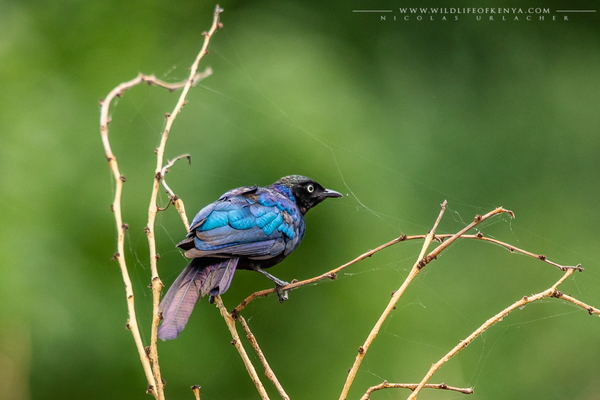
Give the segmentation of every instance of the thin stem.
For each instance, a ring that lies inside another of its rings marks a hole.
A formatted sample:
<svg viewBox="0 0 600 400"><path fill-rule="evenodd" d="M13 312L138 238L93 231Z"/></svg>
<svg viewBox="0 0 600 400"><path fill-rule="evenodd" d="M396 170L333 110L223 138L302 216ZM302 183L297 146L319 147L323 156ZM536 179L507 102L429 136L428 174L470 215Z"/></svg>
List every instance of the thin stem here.
<svg viewBox="0 0 600 400"><path fill-rule="evenodd" d="M401 235L401 236L386 243L374 249L368 251L357 257L353 260L316 277L301 281L293 281L288 285L282 287L282 290L289 290L326 279L335 279L338 272L369 257L382 250L393 245L401 242L407 239L406 235ZM276 293L276 289L272 288L252 293L252 294L245 299L232 311L232 315L235 317L253 300L259 297L266 297L272 293Z"/></svg>
<svg viewBox="0 0 600 400"><path fill-rule="evenodd" d="M262 399L267 400L269 399L268 395L264 387L240 340L235 324L235 320L227 311L222 301L221 297L217 295L215 298L215 303L218 308L228 327L232 336L232 343L238 351L243 361L247 371L255 385Z"/></svg>
<svg viewBox="0 0 600 400"><path fill-rule="evenodd" d="M445 249L457 239L463 235L471 229L492 216L506 212L515 217L512 212L501 207L496 208L483 216L476 216L473 222L468 225L457 233L453 235L425 256L424 255L435 234L435 231L442 217L446 207L446 200L441 206L440 213L432 229L427 235L420 254L407 277L399 289L394 292L390 301L382 314L368 336L364 344L360 347L353 366L349 372L345 385L340 396L340 400L345 400L360 365L370 345L377 335L386 318L395 307L396 304L410 283L427 264L433 260Z"/></svg>
<svg viewBox="0 0 600 400"><path fill-rule="evenodd" d="M186 232L189 231L189 222L185 211L185 207L183 202L180 197L176 195L166 183L166 174L171 166L173 166L176 161L183 158L187 158L189 163L191 164L191 156L188 154L184 154L178 156L171 160L167 160L167 164L161 169L161 179L163 186L167 192L170 196L170 202L174 204L183 222L186 229Z"/></svg>
<svg viewBox="0 0 600 400"><path fill-rule="evenodd" d="M155 237L155 221L158 210L157 203L157 199L160 181L162 177L161 173L165 148L168 137L173 123L186 101L186 97L188 92L194 83L200 61L207 52L207 48L211 38L218 28L222 26L219 20L219 15L223 11L217 4L213 16L213 21L210 30L204 36L204 41L201 49L190 68L190 74L188 79L185 83L178 100L172 112L168 114L165 128L161 136L161 140L156 152L156 166L148 211L148 222L145 230L148 241L150 257L151 283L153 298L153 315L151 331L151 339L149 357L152 364L155 380L158 384L162 393L163 387L160 370L158 363L157 338L157 332L160 321L159 309L161 289L164 286L158 274L157 263L158 257L157 257Z"/></svg>
<svg viewBox="0 0 600 400"><path fill-rule="evenodd" d="M240 315L238 319L246 332L247 337L250 343L254 349L264 367L265 371L265 375L274 385L283 399L288 400L290 399L284 389L281 385L266 359L256 340L244 318Z"/></svg>
<svg viewBox="0 0 600 400"><path fill-rule="evenodd" d="M488 320L464 340L457 345L441 359L437 363L433 364L418 386L408 398L410 400L416 399L417 395L427 382L440 367L455 355L470 344L473 340L484 332L490 327L500 321L512 311L527 304L544 298L553 297L559 298L563 294L557 291L557 287L576 270L574 269L568 269L562 277L552 286L547 290L531 296L525 296L510 306L506 308Z"/></svg>
<svg viewBox="0 0 600 400"><path fill-rule="evenodd" d="M110 104L114 98L123 96L125 91L144 82L171 90L184 89L175 110L179 111L189 88L202 79L213 73L209 67L203 72L197 73L199 59L204 55L210 38L216 29L221 26L218 17L222 10L217 4L211 29L205 36L204 44L191 70L190 78L183 82L177 83L168 83L158 79L153 75L138 74L134 79L120 84L111 91L104 100L100 100L100 133L107 160L115 178L115 196L111 207L115 215L117 234L117 252L113 258L118 260L125 287L129 318L127 322L127 328L131 331L149 385L147 391L159 400L164 400L164 393L158 360L156 345L156 333L158 325L158 304L160 297L161 283L156 270L156 254L153 228L156 209L155 208L156 195L153 188L153 199L149 211L149 222L147 228L151 257L153 301L153 319L151 343L147 351L142 342L136 315L133 290L124 255L124 235L127 225L123 223L121 205L122 190L125 177L120 173L116 157L113 153L110 144L108 126L110 122L109 112ZM157 151L157 160L161 165L168 131L175 117L174 116L167 121L168 127L163 134L160 147L161 151ZM158 185L156 178L154 187ZM159 176L159 172L154 176Z"/></svg>
<svg viewBox="0 0 600 400"><path fill-rule="evenodd" d="M123 224L121 206L122 189L125 178L119 171L117 160L111 149L108 137L108 125L110 121L108 114L111 101L116 97L121 96L124 91L144 81L141 74L135 78L127 82L122 83L112 90L105 99L101 103L100 132L107 160L115 178L115 196L111 207L115 217L117 233L117 252L114 257L118 261L125 286L127 304L129 317L127 323L127 328L131 331L148 383L148 392L152 394L157 398L157 393L154 389L156 385L152 369L141 338L135 310L134 295L131 282L128 271L124 254L124 234L126 226Z"/></svg>
<svg viewBox="0 0 600 400"><path fill-rule="evenodd" d="M196 400L200 400L200 386L198 385L193 385L191 388L194 394Z"/></svg>
<svg viewBox="0 0 600 400"><path fill-rule="evenodd" d="M373 328L362 346L360 346L354 363L348 374L344 387L340 396L340 400L345 400L361 363L371 344L377 335L383 323L389 314L395 307L396 302L397 302L410 282L415 278L422 268L418 266L422 261L424 255L433 238L436 229L446 209L447 202L445 200L441 205L441 210L432 228L426 237L417 261L414 265L406 279L398 291L394 292L392 298Z"/></svg>
<svg viewBox="0 0 600 400"><path fill-rule="evenodd" d="M390 383L385 381L380 384L370 387L361 398L361 400L368 400L370 394L374 392L379 390L393 388L408 389L414 391L418 386L418 384L412 384ZM473 388L460 388L449 386L443 383L438 384L427 384L424 386L425 388L445 390L454 391L459 392L465 394L471 394L474 392Z"/></svg>

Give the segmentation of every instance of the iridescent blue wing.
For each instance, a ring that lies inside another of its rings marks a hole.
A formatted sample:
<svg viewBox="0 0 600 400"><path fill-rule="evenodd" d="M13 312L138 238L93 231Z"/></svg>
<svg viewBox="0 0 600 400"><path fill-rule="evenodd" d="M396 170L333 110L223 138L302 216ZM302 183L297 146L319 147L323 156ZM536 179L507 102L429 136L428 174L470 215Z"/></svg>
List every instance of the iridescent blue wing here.
<svg viewBox="0 0 600 400"><path fill-rule="evenodd" d="M301 239L300 233L303 222L294 202L278 193L267 189L252 187L245 187L232 190L224 195L216 202L202 209L194 219L188 237L193 238L194 248L186 252L186 256L192 258L212 256L217 257L246 257L256 259L266 259L277 256L283 252L289 254L286 244L291 240L295 243L294 249Z"/></svg>

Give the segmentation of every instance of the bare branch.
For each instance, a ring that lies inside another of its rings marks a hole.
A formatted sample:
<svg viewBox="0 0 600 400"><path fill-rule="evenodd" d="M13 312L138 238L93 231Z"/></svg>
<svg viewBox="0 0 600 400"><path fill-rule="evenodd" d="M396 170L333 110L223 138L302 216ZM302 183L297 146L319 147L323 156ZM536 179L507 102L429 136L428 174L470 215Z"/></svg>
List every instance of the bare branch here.
<svg viewBox="0 0 600 400"><path fill-rule="evenodd" d="M250 343L254 349L258 356L265 369L265 375L274 385L277 389L283 400L289 400L289 397L279 382L273 371L268 363L248 325L243 317L241 315L237 318L246 332L247 337Z"/></svg>
<svg viewBox="0 0 600 400"><path fill-rule="evenodd" d="M426 256L424 255L435 234L435 231L442 217L446 207L446 201L444 201L437 219L432 229L425 238L425 242L419 255L409 274L399 289L394 292L390 301L368 336L364 344L360 346L354 364L350 370L344 387L340 396L340 400L345 400L359 367L371 344L375 338L388 315L394 309L396 304L410 283L424 267L452 243L471 229L492 216L506 212L513 216L515 215L510 211L499 207L482 216L476 216L473 222L441 244L432 251Z"/></svg>
<svg viewBox="0 0 600 400"><path fill-rule="evenodd" d="M600 311L599 309L582 302L577 299L576 299L569 295L563 293L559 291L556 291L553 295L553 297L562 299L570 302L584 309L591 315L596 314L600 317Z"/></svg>
<svg viewBox="0 0 600 400"><path fill-rule="evenodd" d="M417 275L423 267L419 266L428 247L431 242L437 227L446 209L447 202L443 201L440 212L432 228L426 237L419 256L408 276L398 291L394 292L391 300L374 326L363 345L358 348L358 352L353 365L348 374L348 376L340 396L340 400L345 400L360 365L369 347L377 335L383 323L401 296L408 285Z"/></svg>
<svg viewBox="0 0 600 400"><path fill-rule="evenodd" d="M384 389L393 388L408 389L414 391L418 386L418 384L389 383L385 381L380 384L370 387L361 398L361 400L368 400L370 394L376 391ZM459 392L465 394L471 394L474 392L473 388L460 388L449 386L444 383L438 384L427 384L423 387L434 389L447 390Z"/></svg>
<svg viewBox="0 0 600 400"><path fill-rule="evenodd" d="M338 272L369 257L382 250L388 247L401 242L407 240L407 235L401 235L401 236L374 249L366 252L349 262L327 272L316 277L301 281L293 281L288 285L283 287L282 290L289 290L326 279L335 279ZM259 297L266 297L272 293L276 293L276 289L272 288L253 293L245 299L232 311L232 315L235 317L253 300Z"/></svg>
<svg viewBox="0 0 600 400"><path fill-rule="evenodd" d="M180 159L187 158L189 163L191 164L191 157L188 153L183 155L180 155L171 160L167 160L167 164L161 169L161 179L163 186L167 192L170 196L170 202L174 204L183 222L186 229L186 232L189 231L189 222L185 211L185 207L183 202L180 197L176 195L166 183L166 174L169 168L174 165L174 163Z"/></svg>
<svg viewBox="0 0 600 400"><path fill-rule="evenodd" d="M532 296L525 296L521 299L503 310L488 320L464 340L462 341L436 363L432 365L430 369L418 386L408 398L414 400L419 392L436 371L446 362L460 351L465 348L477 337L484 332L490 327L500 321L513 310L535 301L545 298L551 297L560 298L563 294L557 291L557 287L576 270L574 269L568 269L562 277L552 286L548 289Z"/></svg>
<svg viewBox="0 0 600 400"><path fill-rule="evenodd" d="M100 131L106 156L116 181L115 197L112 205L118 234L117 251L113 259L118 261L125 285L129 317L126 327L131 330L148 383L147 391L158 400L164 400L164 386L158 361L157 342L157 332L161 317L158 312L161 292L163 285L158 274L155 235L155 221L157 212L161 211L156 202L161 181L169 196L169 202L175 205L187 230L189 225L183 202L168 186L165 177L168 170L177 160L186 157L190 160L190 154L182 155L170 160L163 166L166 143L173 123L185 104L188 90L200 80L211 74L212 70L208 68L203 72L197 73L202 56L206 55L209 42L216 30L222 26L218 17L223 10L217 4L210 30L204 33L204 42L190 69L190 75L184 82L168 83L158 79L153 75L140 75L115 87L101 103ZM150 345L144 348L136 316L133 291L124 255L124 236L127 226L122 219L121 200L124 177L119 171L117 160L111 149L108 137L109 111L110 104L115 97L120 97L129 89L144 82L171 90L183 89L172 112L166 114L166 123L156 154L156 161L146 229L150 258L153 311ZM548 260L545 255L531 253L495 239L489 238L480 233L473 235L465 234L470 230L485 220L497 214L508 213L514 218L512 211L499 207L482 216L476 216L474 221L455 234L435 235L436 230L444 214L447 202L443 201L438 217L427 235L401 236L361 255L347 263L318 276L302 281L295 280L281 290L289 290L326 279L335 279L338 272L390 246L407 240L424 239L422 249L409 274L397 291L393 292L391 299L367 337L363 345L358 348L358 353L340 395L340 400L345 400L363 359L382 326L410 283L428 263L436 259L438 255L459 238L476 239L500 245L512 252L517 252L545 262L558 268L565 273L552 287L536 295L524 297L488 320L431 367L419 384L389 383L385 381L368 389L361 399L367 400L370 394L378 390L393 388L404 388L413 391L409 398L414 400L422 388L450 390L466 394L473 393L473 389L452 387L444 384L431 384L427 383L438 369L491 326L515 309L529 303L547 297L564 299L584 309L591 315L600 315L599 310L557 290L558 286L575 271L582 271L581 266L564 266ZM274 385L284 400L290 399L269 365L247 323L240 313L253 299L275 293L277 289L268 289L252 293L229 314L219 296L214 297L217 305L230 331L235 346L262 399L270 399L240 340L235 323L238 319L265 370L265 375ZM200 386L191 386L196 399L200 400ZM434 239L441 243L427 254L427 252Z"/></svg>
<svg viewBox="0 0 600 400"><path fill-rule="evenodd" d="M535 254L525 250L523 250L512 245L492 238L486 237L480 232L475 235L462 235L461 239L475 239L496 244L509 250L511 253L516 252L537 259L554 266L564 272L568 269L575 269L580 272L585 269L581 267L581 263L575 266L564 266L548 260L546 256L542 254ZM435 235L434 239L442 243L445 239L450 238L455 235L449 234L441 234ZM405 241L420 239L424 239L427 235L415 235L411 236L406 236Z"/></svg>
<svg viewBox="0 0 600 400"><path fill-rule="evenodd" d="M255 385L260 395L263 400L268 400L269 398L264 387L257 374L255 369L248 356L241 342L235 325L235 321L231 315L227 311L222 301L220 296L216 295L215 298L215 303L224 319L229 329L232 336L232 343L238 351L246 367L247 371Z"/></svg>
<svg viewBox="0 0 600 400"><path fill-rule="evenodd" d="M157 257L154 226L156 217L158 210L156 204L158 194L159 184L162 177L161 173L162 169L164 152L167 140L173 123L185 103L185 99L189 90L195 82L200 61L207 52L207 48L211 38L218 28L222 26L219 20L220 14L223 10L217 5L214 12L212 24L210 29L204 36L204 41L202 47L195 60L190 68L190 74L188 79L184 85L178 101L171 113L167 115L167 119L165 128L162 134L160 143L156 151L156 167L153 181L152 190L148 212L148 222L145 230L148 241L150 257L151 283L153 298L153 315L151 331L151 339L149 356L153 369L155 379L162 393L162 380L158 363L157 336L158 327L160 323L159 307L160 301L160 295L163 285L158 274L157 265Z"/></svg>
<svg viewBox="0 0 600 400"><path fill-rule="evenodd" d="M191 388L195 396L196 400L200 400L200 386L198 385L192 385Z"/></svg>
<svg viewBox="0 0 600 400"><path fill-rule="evenodd" d="M129 317L126 326L131 331L148 383L148 393L152 394L158 400L164 399L163 383L160 374L156 344L156 333L159 321L158 307L162 285L156 269L157 254L154 239L154 221L157 209L156 204L156 199L160 169L166 141L171 126L176 115L180 111L189 88L213 72L209 67L203 72L197 73L199 61L206 52L209 41L216 29L222 26L219 20L219 15L223 10L217 5L215 9L213 21L210 31L205 35L204 43L191 69L190 76L186 81L178 83L168 83L158 79L153 75L138 74L136 78L120 84L111 91L104 100L100 100L100 132L107 160L115 178L115 196L111 207L115 215L117 234L117 252L113 258L118 260L125 286L127 303ZM149 212L149 220L146 230L150 247L152 278L153 302L153 317L151 343L149 347L145 348L142 341L135 311L134 296L130 279L124 255L124 235L127 225L123 223L121 205L122 190L125 177L120 173L116 157L113 153L110 145L108 133L108 125L110 121L109 112L110 104L115 97L120 97L129 89L144 82L171 90L184 89L173 113L167 118L167 127L163 133L157 155L157 170L155 177Z"/></svg>

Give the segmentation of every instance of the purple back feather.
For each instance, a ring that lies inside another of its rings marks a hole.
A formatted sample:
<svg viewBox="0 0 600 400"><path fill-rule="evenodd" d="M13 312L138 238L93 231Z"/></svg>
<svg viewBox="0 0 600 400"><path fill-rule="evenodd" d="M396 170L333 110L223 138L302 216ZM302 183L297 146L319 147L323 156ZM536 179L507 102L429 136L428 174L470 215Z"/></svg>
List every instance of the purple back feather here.
<svg viewBox="0 0 600 400"><path fill-rule="evenodd" d="M225 292L229 287L239 259L227 259L213 265L204 265L200 259L195 259L187 266L173 283L161 302L159 309L163 316L163 321L158 330L158 337L163 341L175 339L185 327L187 323L199 296L203 297L207 294L219 295Z"/></svg>

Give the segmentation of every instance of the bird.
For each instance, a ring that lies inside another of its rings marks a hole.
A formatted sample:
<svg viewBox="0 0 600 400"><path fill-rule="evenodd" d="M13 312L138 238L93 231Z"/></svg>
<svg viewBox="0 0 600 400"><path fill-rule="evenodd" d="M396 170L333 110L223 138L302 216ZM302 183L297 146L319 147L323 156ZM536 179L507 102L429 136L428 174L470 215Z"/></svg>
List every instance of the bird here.
<svg viewBox="0 0 600 400"><path fill-rule="evenodd" d="M340 198L342 194L324 187L312 179L299 175L289 175L280 179L268 187L248 186L233 189L223 194L219 199L200 210L194 218L185 239L175 246L185 250L185 256L192 259L170 287L159 305L159 312L162 316L162 322L158 330L158 337L163 341L175 339L184 328L198 299L208 295L211 304L215 296L225 293L229 287L236 269L255 270L275 282L280 301L287 300L287 293L282 293L281 288L289 284L263 270L281 262L299 246L305 235L305 214L312 208L328 198Z"/></svg>

